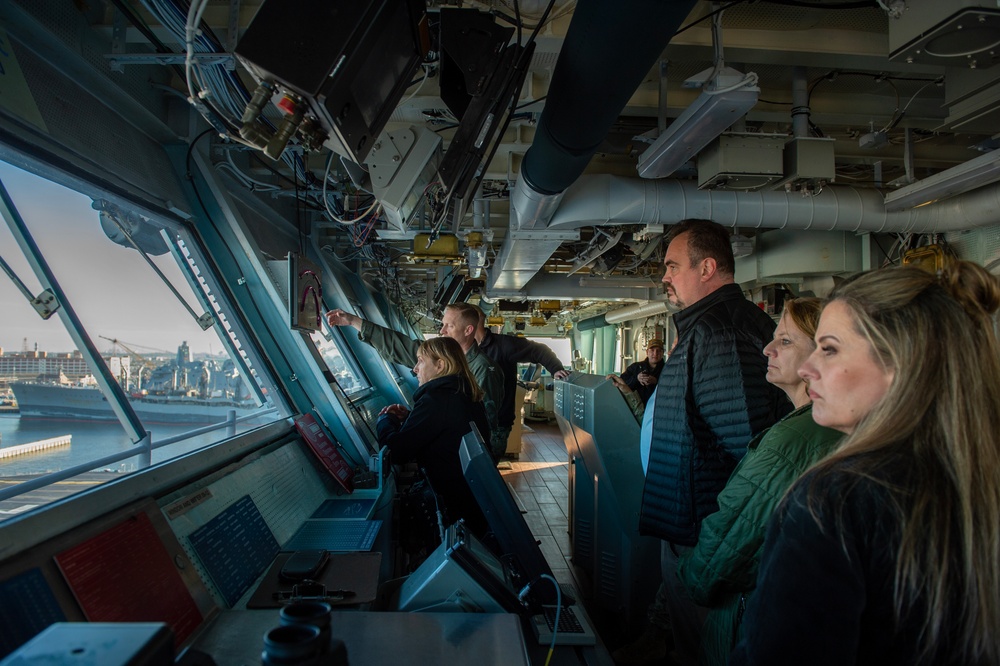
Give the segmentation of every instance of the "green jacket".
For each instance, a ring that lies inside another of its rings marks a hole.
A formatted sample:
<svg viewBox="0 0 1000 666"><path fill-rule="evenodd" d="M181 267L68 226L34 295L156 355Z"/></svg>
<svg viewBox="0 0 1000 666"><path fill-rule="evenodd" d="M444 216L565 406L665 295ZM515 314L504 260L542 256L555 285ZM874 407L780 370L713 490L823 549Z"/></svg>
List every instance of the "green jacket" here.
<svg viewBox="0 0 1000 666"><path fill-rule="evenodd" d="M737 641L746 600L754 589L767 523L788 488L811 465L832 452L843 436L840 432L817 425L811 417L811 403L796 410L770 428L760 433L749 443L747 454L737 467L718 497L719 510L704 518L696 546L679 560L678 573L695 603L710 608L704 628L702 664L724 664Z"/></svg>
<svg viewBox="0 0 1000 666"><path fill-rule="evenodd" d="M504 393L502 373L494 362L481 352L478 345L474 341L472 346L465 354L473 376L484 393L483 402L491 432L498 429L498 412ZM422 341L410 338L403 334L364 320L358 338L371 345L387 360L403 365L414 366L417 360L417 351ZM480 433L488 443L491 438L489 433Z"/></svg>

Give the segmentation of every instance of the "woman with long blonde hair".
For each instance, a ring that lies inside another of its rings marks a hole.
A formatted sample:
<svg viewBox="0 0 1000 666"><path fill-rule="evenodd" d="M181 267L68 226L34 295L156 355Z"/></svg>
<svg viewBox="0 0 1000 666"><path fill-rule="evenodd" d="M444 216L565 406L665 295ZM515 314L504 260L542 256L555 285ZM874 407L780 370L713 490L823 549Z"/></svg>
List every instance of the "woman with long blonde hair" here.
<svg viewBox="0 0 1000 666"><path fill-rule="evenodd" d="M486 521L464 477L458 453L460 441L471 429L470 422L474 423L482 436L489 433L482 391L473 377L464 353L458 342L445 336L425 340L419 347L414 371L420 384L414 395L413 410L397 403L381 410L377 423L379 444L389 447L394 463L415 461L424 473L441 503L446 525L461 519L479 536L487 531Z"/></svg>
<svg viewBox="0 0 1000 666"><path fill-rule="evenodd" d="M910 266L867 273L838 287L824 309L816 335L817 349L798 371L808 382L815 422L848 434L837 451L804 475L789 492L769 528L758 579L758 590L748 610L744 637L729 664L921 664L974 666L1000 663L1000 353L992 316L1000 304L1000 284L986 270L970 262L957 262L938 276Z"/></svg>

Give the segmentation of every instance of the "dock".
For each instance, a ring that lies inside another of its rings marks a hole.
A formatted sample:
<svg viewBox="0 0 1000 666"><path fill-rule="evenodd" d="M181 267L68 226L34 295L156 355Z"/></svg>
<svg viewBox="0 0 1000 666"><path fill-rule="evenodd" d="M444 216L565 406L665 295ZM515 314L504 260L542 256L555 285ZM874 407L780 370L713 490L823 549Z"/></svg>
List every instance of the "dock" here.
<svg viewBox="0 0 1000 666"><path fill-rule="evenodd" d="M0 448L0 459L4 459L32 453L45 450L67 446L71 444L72 435L61 436L14 446Z"/></svg>

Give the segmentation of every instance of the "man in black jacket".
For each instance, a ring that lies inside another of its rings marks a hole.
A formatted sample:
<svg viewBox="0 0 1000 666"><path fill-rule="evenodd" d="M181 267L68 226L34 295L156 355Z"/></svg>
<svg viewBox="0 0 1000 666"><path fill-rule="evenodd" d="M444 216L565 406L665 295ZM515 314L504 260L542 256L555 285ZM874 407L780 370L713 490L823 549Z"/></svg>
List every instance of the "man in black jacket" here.
<svg viewBox="0 0 1000 666"><path fill-rule="evenodd" d="M564 368L563 364L549 347L527 339L513 336L494 334L485 327L485 314L476 306L471 306L478 310L479 318L475 336L481 352L494 361L502 372L503 380L503 396L498 412L498 432L500 436L494 442L493 458L497 459L505 453L507 439L511 431L515 417L514 409L518 363L539 363L544 367L557 379L565 379L569 374Z"/></svg>
<svg viewBox="0 0 1000 666"><path fill-rule="evenodd" d="M664 364L664 342L657 338L653 338L646 344L646 358L642 361L630 364L622 374L621 378L629 388L636 392L643 405L646 404L656 387L659 376Z"/></svg>
<svg viewBox="0 0 1000 666"><path fill-rule="evenodd" d="M640 533L662 539L661 561L676 652L682 663L695 663L704 615L691 601L676 575L677 556L696 544L702 518L718 509L716 497L743 456L751 436L774 423L792 407L783 393L766 381L767 361L761 350L772 339L775 323L765 312L747 300L734 280L735 264L727 228L708 220L685 220L670 229L663 281L669 301L682 310L673 316L679 340L660 374L658 390L650 402L653 410L650 440L640 443L649 450L639 527Z"/></svg>

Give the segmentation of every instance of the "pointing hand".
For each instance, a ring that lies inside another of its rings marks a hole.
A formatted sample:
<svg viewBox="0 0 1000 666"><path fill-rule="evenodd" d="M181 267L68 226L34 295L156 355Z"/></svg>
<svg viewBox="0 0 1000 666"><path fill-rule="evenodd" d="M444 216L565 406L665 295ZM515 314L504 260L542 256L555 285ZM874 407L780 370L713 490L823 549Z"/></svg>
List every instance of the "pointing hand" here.
<svg viewBox="0 0 1000 666"><path fill-rule="evenodd" d="M355 315L349 313L341 309L335 309L330 311L326 315L327 322L331 326L351 326L359 330L361 329L361 318Z"/></svg>

